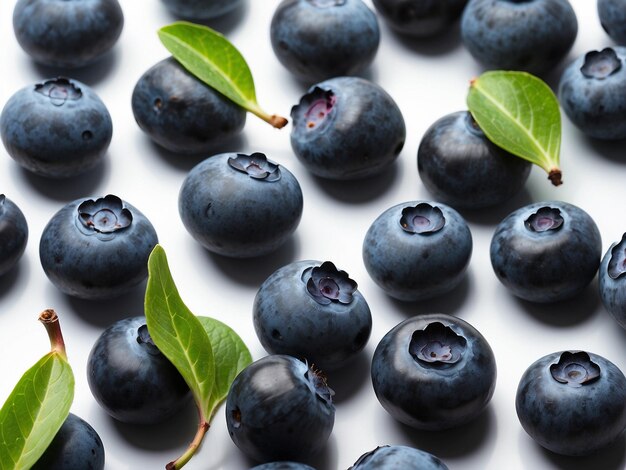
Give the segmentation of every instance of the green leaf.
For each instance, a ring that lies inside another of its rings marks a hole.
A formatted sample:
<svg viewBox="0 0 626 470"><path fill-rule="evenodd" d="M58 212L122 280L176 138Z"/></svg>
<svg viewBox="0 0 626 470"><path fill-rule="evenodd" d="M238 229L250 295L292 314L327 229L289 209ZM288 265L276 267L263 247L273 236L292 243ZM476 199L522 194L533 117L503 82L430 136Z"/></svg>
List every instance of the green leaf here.
<svg viewBox="0 0 626 470"><path fill-rule="evenodd" d="M245 109L251 112L275 127L282 128L287 124L287 120L281 116L270 115L261 109L257 102L255 87L251 72L245 60L241 54L223 35L209 27L183 21L179 21L161 28L158 32L160 40L178 62L196 77Z"/></svg>
<svg viewBox="0 0 626 470"><path fill-rule="evenodd" d="M559 168L559 159L561 140L561 118L558 100L547 84L540 79L526 72L508 71L487 71L471 82L467 100L469 111L489 140L500 147L543 168L554 185L561 185L561 172Z"/></svg>
<svg viewBox="0 0 626 470"><path fill-rule="evenodd" d="M73 400L74 392L74 377L70 366L64 356L58 351L52 351L43 357L22 376L0 411L0 470L28 469L37 462L49 445L67 417Z"/></svg>
<svg viewBox="0 0 626 470"><path fill-rule="evenodd" d="M225 399L232 383L237 374L253 361L248 349L242 340L235 331L223 323L215 319L207 317L197 316L210 339L214 354L216 367L215 384L213 397L215 409Z"/></svg>
<svg viewBox="0 0 626 470"><path fill-rule="evenodd" d="M201 323L182 301L170 272L165 252L161 245L156 245L149 258L148 265L149 276L145 296L145 311L147 327L151 337L157 347L177 369L190 388L201 413L202 419L208 420L210 409L208 405L212 400L215 378L215 362L210 341Z"/></svg>

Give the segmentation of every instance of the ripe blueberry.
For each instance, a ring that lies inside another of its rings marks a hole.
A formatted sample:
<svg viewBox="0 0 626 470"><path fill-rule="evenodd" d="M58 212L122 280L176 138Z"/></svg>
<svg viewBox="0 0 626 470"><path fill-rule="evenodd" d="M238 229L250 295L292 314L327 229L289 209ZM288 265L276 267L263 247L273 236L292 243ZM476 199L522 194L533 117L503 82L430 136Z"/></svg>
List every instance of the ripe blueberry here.
<svg viewBox="0 0 626 470"><path fill-rule="evenodd" d="M28 227L27 222L22 212L16 204L9 199L4 194L0 194L0 276L5 274L11 270L17 263L24 253L27 244L28 236Z"/></svg>
<svg viewBox="0 0 626 470"><path fill-rule="evenodd" d="M216 18L224 15L234 10L242 3L241 0L162 0L166 7L174 14L183 18L199 20L204 20Z"/></svg>
<svg viewBox="0 0 626 470"><path fill-rule="evenodd" d="M390 27L401 34L418 38L428 38L448 31L452 25L460 16L468 0L373 0L374 7Z"/></svg>

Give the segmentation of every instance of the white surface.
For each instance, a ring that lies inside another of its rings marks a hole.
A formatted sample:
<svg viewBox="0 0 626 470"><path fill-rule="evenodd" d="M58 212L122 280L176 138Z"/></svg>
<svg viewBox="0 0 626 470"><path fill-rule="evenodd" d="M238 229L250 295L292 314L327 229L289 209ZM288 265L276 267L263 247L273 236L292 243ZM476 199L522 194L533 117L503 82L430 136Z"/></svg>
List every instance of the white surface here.
<svg viewBox="0 0 626 470"><path fill-rule="evenodd" d="M116 319L142 313L143 289L119 300L97 303L76 300L60 294L46 279L38 259L38 240L48 219L67 202L88 195L116 194L142 210L155 225L183 299L194 313L216 317L236 329L249 346L256 360L264 355L251 323L251 307L258 285L278 267L299 259L332 260L356 280L373 313L374 325L367 349L357 364L328 378L336 393L336 423L325 453L312 463L320 470L346 469L363 453L381 444L403 444L421 448L440 456L451 469L617 469L625 467L625 440L592 458L568 459L545 452L524 433L515 414L514 399L518 381L527 366L545 354L564 349L584 349L603 355L626 371L626 335L601 306L595 281L580 297L560 305L541 306L515 300L498 282L490 267L488 248L495 225L513 209L536 200L561 199L580 206L596 220L603 238L603 252L626 231L621 204L626 198L624 144L592 144L563 116L562 187L552 188L541 169L534 168L523 194L503 207L478 213L464 212L474 236L474 250L466 281L449 296L418 304L404 304L388 298L369 278L361 260L361 242L370 223L387 208L404 201L430 198L416 172L416 151L422 135L434 121L445 114L465 108L468 81L482 71L461 44L457 29L439 42L412 44L397 37L381 22L381 45L368 77L383 86L399 104L407 125L407 142L392 172L365 183L328 183L310 176L293 156L289 143L289 128L278 131L250 115L236 151L261 151L293 172L302 186L305 202L303 218L292 243L275 254L259 260L235 261L208 254L186 232L177 213L177 195L184 176L201 157L176 156L155 147L135 124L130 105L131 90L142 73L168 54L154 32L174 19L157 0L121 1L125 16L124 31L112 54L93 68L68 74L92 86L110 109L115 131L105 164L95 172L69 182L56 182L26 174L0 147L0 190L19 205L27 217L30 231L29 245L17 271L0 280L0 403L4 401L21 374L49 349L44 329L36 320L40 311L51 306L59 313L76 382L76 396L72 410L95 426L106 447L107 470L158 469L183 452L195 432L196 418L193 406L175 420L148 428L119 424L109 418L90 395L85 372L88 352L101 331ZM378 341L392 326L413 315L433 311L454 314L474 325L489 340L498 361L498 383L488 411L474 423L446 433L420 433L396 423L376 401L369 377L369 360ZM270 112L287 116L307 87L294 81L273 55L269 40L269 20L278 1L248 0L243 9L229 18L211 25L224 32L248 60L255 78L260 104ZM59 72L35 65L19 47L12 33L11 15L14 1L0 1L0 105L20 88L55 75ZM221 407L200 451L186 468L237 470L253 466L229 439ZM579 20L579 35L567 61L581 54L613 43L600 27L593 0L571 0Z"/></svg>

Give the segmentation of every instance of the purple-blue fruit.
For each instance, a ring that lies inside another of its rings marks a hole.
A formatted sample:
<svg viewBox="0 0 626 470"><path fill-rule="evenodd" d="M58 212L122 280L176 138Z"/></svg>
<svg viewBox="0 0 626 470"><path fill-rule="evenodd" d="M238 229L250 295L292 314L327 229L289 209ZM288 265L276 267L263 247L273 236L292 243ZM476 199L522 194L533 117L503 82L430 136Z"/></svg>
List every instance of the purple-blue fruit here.
<svg viewBox="0 0 626 470"><path fill-rule="evenodd" d="M619 44L626 44L626 1L622 0L597 0L597 8L598 14L602 27L605 31L613 40Z"/></svg>
<svg viewBox="0 0 626 470"><path fill-rule="evenodd" d="M87 299L102 299L116 297L131 290L147 278L147 261L152 250L158 242L156 231L148 219L137 208L113 195L108 195L102 198L86 199L78 199L66 205L55 214L44 228L41 236L39 248L40 261L45 273L52 283L63 293L76 297Z"/></svg>
<svg viewBox="0 0 626 470"><path fill-rule="evenodd" d="M587 455L608 446L620 436L626 428L626 377L613 363L601 356L583 351L565 351L547 355L534 362L524 373L518 386L515 405L518 417L524 429L537 443L555 453L572 456Z"/></svg>
<svg viewBox="0 0 626 470"><path fill-rule="evenodd" d="M621 327L626 329L626 240L626 232L620 242L612 244L607 251L602 259L598 273L600 297L603 304L606 309L618 323Z"/></svg>
<svg viewBox="0 0 626 470"><path fill-rule="evenodd" d="M178 204L180 216L187 231L207 250L227 257L248 258L268 254L286 243L298 226L303 210L303 196L298 181L286 168L267 159L264 154L256 153L249 155L234 153L225 153L210 157L197 165L189 172L180 189Z"/></svg>
<svg viewBox="0 0 626 470"><path fill-rule="evenodd" d="M379 343L372 358L371 373L373 387L377 398L386 411L397 420L414 428L424 430L441 430L456 427L471 421L483 412L492 397L496 382L496 364L494 355L487 341L476 329L466 322L450 315L437 313L416 316L402 322L390 330Z"/></svg>
<svg viewBox="0 0 626 470"><path fill-rule="evenodd" d="M460 16L468 0L373 0L374 7L390 27L401 34L417 38L429 38L449 31Z"/></svg>
<svg viewBox="0 0 626 470"><path fill-rule="evenodd" d="M323 449L332 431L334 422L335 410L332 400L333 393L319 371L314 371L306 363L287 355L270 355L255 361L241 372L233 381L226 400L226 419L228 431L233 441L241 451L254 460L261 462L270 462L280 460L300 460L309 458Z"/></svg>
<svg viewBox="0 0 626 470"><path fill-rule="evenodd" d="M239 134L245 125L247 111L198 79L185 69L174 59L170 57L157 63L142 75L136 84L132 94L131 103L134 117L140 128L157 144L173 152L187 154L205 153Z"/></svg>
<svg viewBox="0 0 626 470"><path fill-rule="evenodd" d="M413 201L396 205L382 213L370 226L363 241L362 254L364 263L368 273L375 283L390 296L403 301L416 301L428 299L448 292L457 286L462 281L471 257L473 244L470 229L465 221L458 212L446 205L430 201Z"/></svg>
<svg viewBox="0 0 626 470"><path fill-rule="evenodd" d="M385 470L389 469L416 470L448 470L448 467L437 457L427 452L406 446L392 446L387 445L380 446L373 450L362 455L349 470Z"/></svg>
<svg viewBox="0 0 626 470"><path fill-rule="evenodd" d="M317 176L328 179L341 180L359 179L380 174L395 161L404 145L406 134L404 119L397 105L388 93L372 82L356 77L337 77L313 86L291 110L293 125L291 133L291 145L295 154L308 171Z"/></svg>
<svg viewBox="0 0 626 470"><path fill-rule="evenodd" d="M188 386L176 369L158 349L150 336L143 316L136 316L117 321L105 330L96 341L89 355L87 363L87 378L90 389L95 399L110 416L122 422L137 424L151 424L163 421L177 412L188 402L191 396Z"/></svg>
<svg viewBox="0 0 626 470"><path fill-rule="evenodd" d="M357 285L345 271L338 270L333 263L307 260L291 263L279 269L263 282L254 299L253 318L256 333L265 350L271 354L286 354L297 357L326 371L345 365L365 347L371 333L372 321L369 307L363 296L357 289Z"/></svg>
<svg viewBox="0 0 626 470"><path fill-rule="evenodd" d="M32 172L43 176L57 178L70 177L86 172L94 167L104 158L112 137L112 122L111 117L104 103L90 87L78 81L65 78L48 79L41 83L23 88L14 94L5 105L0 116L0 132L4 146L9 154L19 165Z"/></svg>
<svg viewBox="0 0 626 470"><path fill-rule="evenodd" d="M379 45L380 35L376 14L361 0L283 0L276 9L272 18L270 29L270 36L272 47L276 56L283 65L298 78L310 84L333 77L356 74L362 71L373 61Z"/></svg>
<svg viewBox="0 0 626 470"><path fill-rule="evenodd" d="M456 208L481 208L496 205L507 200L520 191L527 179L531 168L531 163L511 154L490 142L468 111L461 111L444 116L431 125L422 138L418 149L417 164L420 178L435 200L448 204Z"/></svg>
<svg viewBox="0 0 626 470"><path fill-rule="evenodd" d="M113 47L122 32L124 21L123 12L117 0L18 0L13 11L13 24L15 35L20 45L35 61L48 66L68 68L82 67L94 62Z"/></svg>
<svg viewBox="0 0 626 470"><path fill-rule="evenodd" d="M568 299L581 292L593 279L600 264L602 246L600 233L594 221L585 211L574 205L560 201L548 201L530 204L515 211L498 224L492 238L490 249L491 264L497 277L508 290L517 297L533 302L553 302Z"/></svg>
<svg viewBox="0 0 626 470"><path fill-rule="evenodd" d="M22 256L25 250L28 239L28 227L27 222L22 212L16 204L9 199L4 194L0 194L0 276L4 275L14 267Z"/></svg>
<svg viewBox="0 0 626 470"><path fill-rule="evenodd" d="M70 413L50 444L31 470L103 470L105 463L105 450L101 439L97 432L85 421L74 414Z"/></svg>
<svg viewBox="0 0 626 470"><path fill-rule="evenodd" d="M162 0L166 7L174 14L187 19L198 20L204 20L216 18L224 15L232 11L242 4L242 0Z"/></svg>

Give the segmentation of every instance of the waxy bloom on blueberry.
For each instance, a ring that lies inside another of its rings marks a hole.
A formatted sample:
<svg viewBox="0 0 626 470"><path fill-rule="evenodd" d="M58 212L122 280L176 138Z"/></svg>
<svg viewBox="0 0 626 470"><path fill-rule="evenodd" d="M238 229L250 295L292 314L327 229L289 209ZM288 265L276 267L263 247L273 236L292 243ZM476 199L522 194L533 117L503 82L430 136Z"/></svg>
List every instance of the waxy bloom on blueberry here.
<svg viewBox="0 0 626 470"><path fill-rule="evenodd" d="M346 272L338 270L332 262L326 261L321 266L309 267L303 271L302 278L308 292L319 304L327 305L333 302L338 302L344 304L352 303L353 295L357 288L357 284L354 280L350 279Z"/></svg>
<svg viewBox="0 0 626 470"><path fill-rule="evenodd" d="M130 226L132 222L132 214L130 210L124 206L122 200L118 197L114 195L108 195L103 198L99 198L95 200L90 199L86 200L79 205L77 209L78 214L77 225L81 232L87 235L97 234L103 240L113 238L113 232L124 229Z"/></svg>
<svg viewBox="0 0 626 470"><path fill-rule="evenodd" d="M415 359L429 363L452 364L457 363L461 358L467 344L467 340L453 331L449 326L445 326L440 322L434 322L429 324L422 330L416 330L413 334L409 346L409 352Z"/></svg>
<svg viewBox="0 0 626 470"><path fill-rule="evenodd" d="M410 233L425 234L436 232L442 229L445 224L445 219L442 212L438 207L425 203L420 203L413 207L407 207L402 210L402 216L400 220L400 224L403 230Z"/></svg>
<svg viewBox="0 0 626 470"><path fill-rule="evenodd" d="M259 152L256 152L250 155L239 154L235 157L228 158L228 164L236 170L246 173L252 178L271 182L279 180L281 177L280 167L275 163L270 160L263 154Z"/></svg>
<svg viewBox="0 0 626 470"><path fill-rule="evenodd" d="M553 378L560 383L575 387L579 387L592 382L600 377L600 369L598 365L592 361L588 353L582 351L574 353L566 351L560 355L559 362L550 366L550 372Z"/></svg>

